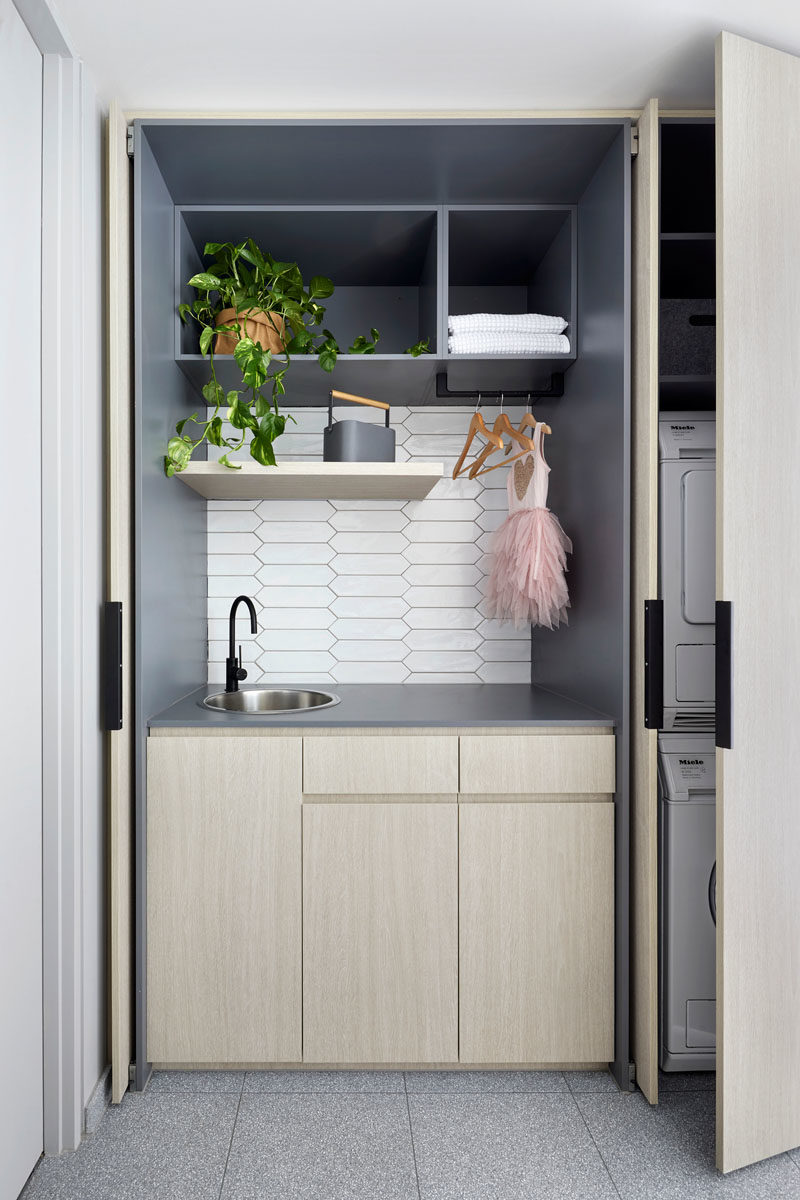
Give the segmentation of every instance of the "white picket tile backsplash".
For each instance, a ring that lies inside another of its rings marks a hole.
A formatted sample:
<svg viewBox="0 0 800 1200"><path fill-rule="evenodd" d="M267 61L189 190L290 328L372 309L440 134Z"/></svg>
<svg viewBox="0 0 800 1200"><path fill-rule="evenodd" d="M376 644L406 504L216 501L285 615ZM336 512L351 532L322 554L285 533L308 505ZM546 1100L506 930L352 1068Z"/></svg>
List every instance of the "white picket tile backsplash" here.
<svg viewBox="0 0 800 1200"><path fill-rule="evenodd" d="M260 567L255 577L263 584L271 586L326 585L334 578L334 572L329 565L279 564L270 564Z"/></svg>
<svg viewBox="0 0 800 1200"><path fill-rule="evenodd" d="M309 565L326 564L334 557L335 552L328 543L264 543L259 550L257 556L261 563L268 564L292 564Z"/></svg>
<svg viewBox="0 0 800 1200"><path fill-rule="evenodd" d="M388 596L339 596L331 606L331 612L340 618L385 618L404 617L409 611L409 606L401 596L392 597Z"/></svg>
<svg viewBox="0 0 800 1200"><path fill-rule="evenodd" d="M330 544L339 554L397 554L402 555L408 543L404 535L398 532L351 531L336 533L332 538Z"/></svg>
<svg viewBox="0 0 800 1200"><path fill-rule="evenodd" d="M398 641L406 640L409 633L408 627L402 620L386 618L341 618L336 620L330 628L331 633L341 639L388 639Z"/></svg>
<svg viewBox="0 0 800 1200"><path fill-rule="evenodd" d="M397 408L391 411L397 438L397 460L444 461L446 474L425 500L208 502L208 591L209 683L223 683L230 601L241 592L254 598L259 610L259 634L253 638L244 619L238 623L237 635L251 679L303 683L434 683L527 682L530 678L530 640L528 631L487 619L484 598L491 537L506 515L505 471L494 471L479 479L450 478L473 408ZM302 410L275 446L279 462L320 456L326 409ZM381 414L358 410L357 419L382 420ZM337 410L339 419L357 416L351 407ZM508 409L512 421L523 411Z"/></svg>
<svg viewBox="0 0 800 1200"><path fill-rule="evenodd" d="M332 581L331 590L338 596L379 597L403 596L408 586L407 582L399 575L340 575Z"/></svg>
<svg viewBox="0 0 800 1200"><path fill-rule="evenodd" d="M431 564L435 565L464 564L474 564L481 556L480 548L468 543L417 543L408 545L404 555L410 564Z"/></svg>
<svg viewBox="0 0 800 1200"><path fill-rule="evenodd" d="M339 554L331 561L331 565L340 576L391 575L402 575L408 565L402 554L390 554L378 553L376 548L376 552L344 554Z"/></svg>
<svg viewBox="0 0 800 1200"><path fill-rule="evenodd" d="M481 573L475 565L452 565L419 564L409 566L405 573L405 577L411 585L471 585L477 583L481 577Z"/></svg>
<svg viewBox="0 0 800 1200"><path fill-rule="evenodd" d="M363 510L356 509L335 512L329 521L334 530L342 532L352 531L361 533L374 532L399 532L404 528L409 518L401 511Z"/></svg>
<svg viewBox="0 0 800 1200"><path fill-rule="evenodd" d="M409 611L405 618L405 623L412 629L427 629L436 630L459 629L473 629L481 625L482 617L479 611L470 608L453 608L449 609L435 608L414 608Z"/></svg>

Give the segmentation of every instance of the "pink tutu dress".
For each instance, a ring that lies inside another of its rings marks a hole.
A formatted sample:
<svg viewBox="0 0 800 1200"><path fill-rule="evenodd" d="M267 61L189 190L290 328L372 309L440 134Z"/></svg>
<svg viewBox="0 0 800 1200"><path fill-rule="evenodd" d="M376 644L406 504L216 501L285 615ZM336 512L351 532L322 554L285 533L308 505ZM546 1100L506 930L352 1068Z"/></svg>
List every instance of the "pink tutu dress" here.
<svg viewBox="0 0 800 1200"><path fill-rule="evenodd" d="M487 593L489 615L502 621L513 620L517 629L529 624L553 628L568 620L566 610L570 603L565 578L566 554L572 552L572 544L555 516L546 506L550 468L543 456L541 426L537 424L534 434L534 451L510 465L507 485L510 514L496 532L492 544L492 560Z"/></svg>

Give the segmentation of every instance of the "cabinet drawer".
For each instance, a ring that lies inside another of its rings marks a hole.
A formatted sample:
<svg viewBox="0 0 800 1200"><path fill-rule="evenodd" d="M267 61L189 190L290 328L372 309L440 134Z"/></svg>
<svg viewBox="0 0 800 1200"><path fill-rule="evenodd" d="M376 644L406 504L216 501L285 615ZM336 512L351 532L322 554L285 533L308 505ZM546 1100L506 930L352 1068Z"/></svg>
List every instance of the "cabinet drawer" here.
<svg viewBox="0 0 800 1200"><path fill-rule="evenodd" d="M557 793L583 794L612 793L615 788L615 738L610 735L555 735L465 736L460 738L460 791L464 793L485 794L516 794Z"/></svg>
<svg viewBox="0 0 800 1200"><path fill-rule="evenodd" d="M326 736L303 739L304 774L303 790L305 794L382 795L455 794L458 790L458 739L454 736Z"/></svg>

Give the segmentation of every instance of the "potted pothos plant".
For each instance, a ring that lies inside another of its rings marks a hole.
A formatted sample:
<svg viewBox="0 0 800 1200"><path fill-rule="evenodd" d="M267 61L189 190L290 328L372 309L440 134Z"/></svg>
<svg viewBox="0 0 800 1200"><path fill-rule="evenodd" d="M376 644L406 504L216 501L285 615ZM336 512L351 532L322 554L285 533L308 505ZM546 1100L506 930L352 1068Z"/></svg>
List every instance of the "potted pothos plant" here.
<svg viewBox="0 0 800 1200"><path fill-rule="evenodd" d="M239 243L206 243L203 256L211 259L207 269L188 280L198 295L194 302L179 305L181 321L198 324L200 352L209 359L210 378L201 391L212 413L203 420L196 412L176 424L176 435L169 440L164 465L168 477L183 470L203 441L226 450L218 462L234 470L241 467L227 456L244 445L250 432L249 452L263 466L275 466L274 441L284 432L286 421L295 419L279 410L279 399L286 391L284 382L294 355L316 355L321 370L331 373L341 349L332 332L323 326L326 300L335 292L331 279L318 275L305 282L297 263L280 261L260 249L252 238ZM232 354L242 376L242 387L225 391L217 378L214 359L222 354ZM348 349L349 354L374 354L380 335L373 327L369 337L360 334ZM407 349L414 356L430 351L428 338ZM222 408L228 421L238 433L231 438L224 435Z"/></svg>

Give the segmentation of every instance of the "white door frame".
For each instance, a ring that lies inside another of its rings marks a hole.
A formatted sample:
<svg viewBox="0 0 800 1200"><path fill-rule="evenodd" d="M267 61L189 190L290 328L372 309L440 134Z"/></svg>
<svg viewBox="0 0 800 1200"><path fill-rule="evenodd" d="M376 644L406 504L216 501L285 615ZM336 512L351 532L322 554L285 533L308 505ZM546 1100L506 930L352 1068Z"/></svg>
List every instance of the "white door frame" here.
<svg viewBox="0 0 800 1200"><path fill-rule="evenodd" d="M43 665L43 875L44 1153L56 1154L79 1146L83 1127L82 873L83 869L82 744L84 719L92 720L83 703L82 581L83 535L81 488L82 368L80 317L83 286L83 136L82 65L45 0L13 0L43 57L42 338L42 553L43 586L42 631Z"/></svg>

